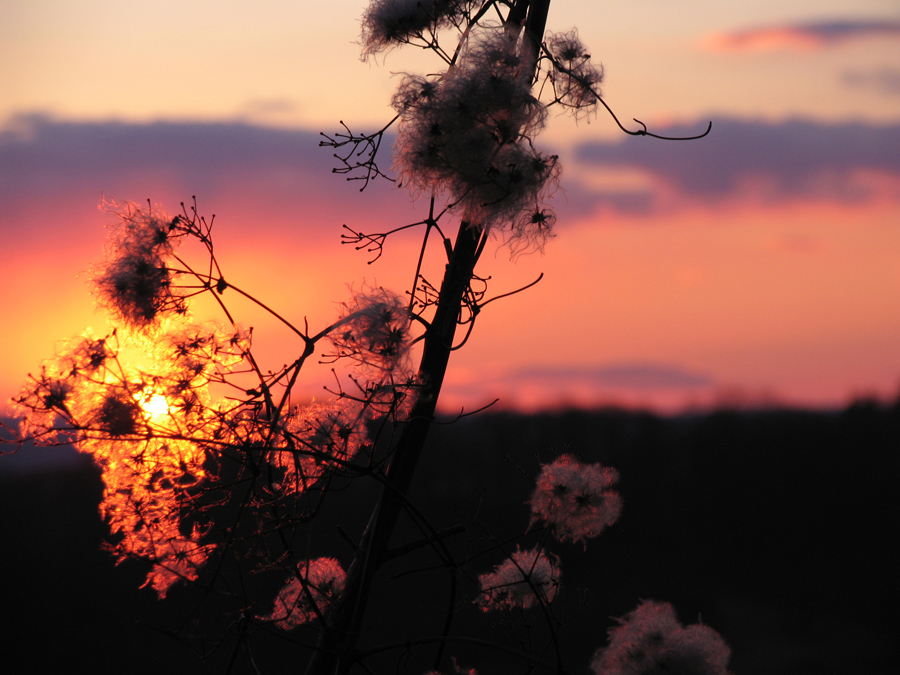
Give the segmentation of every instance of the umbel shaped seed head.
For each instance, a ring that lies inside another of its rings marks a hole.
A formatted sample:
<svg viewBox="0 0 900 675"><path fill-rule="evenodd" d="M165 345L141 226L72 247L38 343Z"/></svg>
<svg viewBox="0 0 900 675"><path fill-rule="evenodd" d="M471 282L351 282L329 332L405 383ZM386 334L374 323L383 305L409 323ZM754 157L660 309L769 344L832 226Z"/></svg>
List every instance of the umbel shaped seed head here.
<svg viewBox="0 0 900 675"><path fill-rule="evenodd" d="M727 666L731 650L718 633L703 624L693 624L684 628L678 621L672 604L653 601L642 601L637 608L618 621L620 625L610 630L609 645L596 653L590 668L597 675L722 675L730 675Z"/></svg>
<svg viewBox="0 0 900 675"><path fill-rule="evenodd" d="M615 522L621 513L622 501L618 492L610 489L618 480L618 471L598 464L583 464L570 455L564 454L551 463L543 466L530 500L532 511L532 523L545 522L553 529L559 541L579 542L597 536L609 525Z"/></svg>

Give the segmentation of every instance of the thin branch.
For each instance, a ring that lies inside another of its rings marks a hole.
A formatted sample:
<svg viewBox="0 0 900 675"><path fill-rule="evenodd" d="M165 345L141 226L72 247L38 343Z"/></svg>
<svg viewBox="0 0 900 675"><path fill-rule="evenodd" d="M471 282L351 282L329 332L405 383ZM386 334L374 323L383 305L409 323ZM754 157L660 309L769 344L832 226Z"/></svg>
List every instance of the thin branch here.
<svg viewBox="0 0 900 675"><path fill-rule="evenodd" d="M349 181L359 180L363 181L361 192L376 178L381 177L393 182L393 178L382 172L377 165L376 158L387 130L400 118L399 113L381 129L371 134L354 134L343 121L339 122L346 132L338 132L331 136L324 133L319 133L325 140L320 141L319 147L343 148L349 146L344 154L334 153L334 157L344 165L332 169L332 173L347 175ZM359 171L364 175L348 175Z"/></svg>
<svg viewBox="0 0 900 675"><path fill-rule="evenodd" d="M479 309L483 309L487 305L497 300L517 294L534 286L541 281L544 275L542 272L538 278L534 281L516 290L503 294L494 297L489 300L479 303Z"/></svg>
<svg viewBox="0 0 900 675"><path fill-rule="evenodd" d="M633 117L633 120L643 128L636 130L630 130L623 125L611 108L595 89L592 83L560 63L552 54L545 43L541 43L541 50L544 57L552 63L554 68L575 80L587 91L591 93L595 98L607 111L617 125L624 133L634 136L646 136L663 140L696 140L704 137L710 133L712 128L712 120L708 124L706 130L699 134L683 137L671 137L649 132L645 123Z"/></svg>

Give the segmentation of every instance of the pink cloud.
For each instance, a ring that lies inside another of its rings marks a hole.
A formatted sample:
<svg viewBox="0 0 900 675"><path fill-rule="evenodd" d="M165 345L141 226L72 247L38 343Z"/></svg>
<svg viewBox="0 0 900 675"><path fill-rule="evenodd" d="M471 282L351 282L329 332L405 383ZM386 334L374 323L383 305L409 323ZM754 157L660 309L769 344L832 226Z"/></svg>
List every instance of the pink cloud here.
<svg viewBox="0 0 900 675"><path fill-rule="evenodd" d="M818 22L779 26L760 27L708 35L703 41L703 47L707 50L715 52L742 52L788 50L799 51L812 51L833 47L851 40L882 38L900 39L900 21L846 21Z"/></svg>

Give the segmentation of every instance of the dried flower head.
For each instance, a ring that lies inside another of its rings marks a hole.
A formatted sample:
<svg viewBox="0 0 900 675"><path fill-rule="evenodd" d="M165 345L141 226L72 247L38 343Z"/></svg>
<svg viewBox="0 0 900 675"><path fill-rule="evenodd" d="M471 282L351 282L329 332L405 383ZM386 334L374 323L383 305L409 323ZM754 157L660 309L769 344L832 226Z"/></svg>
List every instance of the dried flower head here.
<svg viewBox="0 0 900 675"><path fill-rule="evenodd" d="M190 223L181 216L170 218L159 205L143 207L130 202L118 202L110 200L103 200L100 205L101 210L116 214L118 221L111 226L113 233L106 245L111 255L139 252L161 256L171 255L181 238L185 236L190 228Z"/></svg>
<svg viewBox="0 0 900 675"><path fill-rule="evenodd" d="M169 219L161 210L152 208L145 211L131 203L118 208L119 221L107 245L107 261L94 269L92 281L99 304L107 309L123 326L140 331L157 323L162 316L185 313L187 308L185 296L173 287L173 273L166 263L166 257L171 255L174 247L184 232L179 218Z"/></svg>
<svg viewBox="0 0 900 675"><path fill-rule="evenodd" d="M555 185L559 174L556 156L543 155L534 149L531 140L543 125L547 109L531 94L530 77L524 76L515 36L502 30L484 29L471 35L459 62L438 80L407 75L392 102L402 118L395 147L395 166L403 183L414 192L447 192L453 206L468 223L481 226L503 226L548 195Z"/></svg>
<svg viewBox="0 0 900 675"><path fill-rule="evenodd" d="M433 33L460 20L476 2L472 0L373 0L363 14L362 23L362 42L364 47L363 56L366 57L384 50L390 46L405 43L415 37L419 37L426 31Z"/></svg>
<svg viewBox="0 0 900 675"><path fill-rule="evenodd" d="M509 246L512 259L522 254L534 251L543 252L543 247L549 239L554 237L553 228L556 222L556 215L549 209L537 205L534 209L522 211L513 221L509 231L505 233L505 243Z"/></svg>
<svg viewBox="0 0 900 675"><path fill-rule="evenodd" d="M577 31L574 29L568 32L548 35L545 41L546 48L553 60L548 76L552 85L556 101L574 112L576 117L594 112L598 105L599 85L603 77L602 67L596 67L590 62L591 57L577 35Z"/></svg>
<svg viewBox="0 0 900 675"><path fill-rule="evenodd" d="M111 437L131 436L137 433L141 427L142 411L135 398L126 391L110 388L101 399L92 420L92 426Z"/></svg>
<svg viewBox="0 0 900 675"><path fill-rule="evenodd" d="M272 613L260 618L264 620L273 621L286 631L306 623L324 614L331 603L343 591L346 575L339 562L335 558L322 557L316 559L304 561L298 564L297 571L287 582L276 597Z"/></svg>
<svg viewBox="0 0 900 675"><path fill-rule="evenodd" d="M68 375L60 376L57 367L44 365L39 376L29 375L29 381L20 393L12 399L15 412L20 418L20 434L26 438L31 438L39 442L53 443L58 441L61 430L55 425L58 419L68 420L71 416L70 408L76 395L76 385Z"/></svg>
<svg viewBox="0 0 900 675"><path fill-rule="evenodd" d="M357 292L349 303L342 303L340 321L328 336L340 357L347 357L355 361L367 375L374 375L377 379L392 378L398 380L403 378L409 370L409 353L411 345L410 318L406 304L397 294L380 287Z"/></svg>
<svg viewBox="0 0 900 675"><path fill-rule="evenodd" d="M313 486L323 476L339 468L343 463L353 458L368 442L367 423L371 415L371 410L361 402L347 397L337 399L329 403L313 403L306 407L293 409L284 416L279 447L272 450L271 459L273 465L283 470L284 474L277 486L281 495L301 493Z"/></svg>
<svg viewBox="0 0 900 675"><path fill-rule="evenodd" d="M475 601L483 611L512 609L517 607L527 609L539 602L549 603L554 599L559 583L560 576L557 557L536 548L529 551L517 550L491 573L479 575L481 593Z"/></svg>
<svg viewBox="0 0 900 675"><path fill-rule="evenodd" d="M620 494L609 488L619 480L617 470L596 464L583 464L570 455L564 454L551 463L543 466L530 500L532 511L532 522L543 521L551 526L559 540L577 542L598 536L605 527L615 522L620 515L622 504Z"/></svg>
<svg viewBox="0 0 900 675"><path fill-rule="evenodd" d="M58 357L62 370L72 375L91 375L104 368L110 359L114 358L116 354L116 348L109 341L109 337L96 339L89 334L86 335L72 342L68 348Z"/></svg>
<svg viewBox="0 0 900 675"><path fill-rule="evenodd" d="M731 650L718 633L703 624L693 624L684 628L678 621L673 607L668 603L652 601L642 601L638 607L619 621L620 625L611 629L609 645L596 653L590 668L598 675L655 675L661 673L676 675L729 675L727 666Z"/></svg>
<svg viewBox="0 0 900 675"><path fill-rule="evenodd" d="M155 548L153 557L154 565L146 580L144 586L150 585L157 593L160 599L164 599L170 587L177 582L182 580L193 581L197 579L199 570L206 562L208 555L207 549L192 538L174 537L160 542Z"/></svg>

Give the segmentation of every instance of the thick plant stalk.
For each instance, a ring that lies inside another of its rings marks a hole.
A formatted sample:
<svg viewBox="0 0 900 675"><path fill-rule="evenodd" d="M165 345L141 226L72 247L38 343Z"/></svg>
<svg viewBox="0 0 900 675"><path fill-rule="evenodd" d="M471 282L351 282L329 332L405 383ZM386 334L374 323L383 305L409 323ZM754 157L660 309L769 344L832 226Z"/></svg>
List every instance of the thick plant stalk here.
<svg viewBox="0 0 900 675"><path fill-rule="evenodd" d="M380 566L399 516L403 509L403 498L407 494L430 427L451 352L463 296L471 280L476 260L481 231L462 223L451 258L447 265L434 318L426 334L419 372L424 386L401 436L396 445L386 477L388 482L378 506L371 518L348 571L344 592L333 606L329 615L330 632L323 634L322 641L307 671L308 675L328 675L345 672L352 666L354 649L365 612L373 576Z"/></svg>
<svg viewBox="0 0 900 675"><path fill-rule="evenodd" d="M452 348L464 295L472 279L479 252L481 239L488 235L483 229L462 221L444 276L434 317L425 335L423 354L418 373L423 386L421 394L411 411L409 419L394 449L382 497L368 524L348 572L344 591L331 608L327 617L328 629L322 633L318 647L307 669L307 675L345 675L356 661L356 649L374 575L382 564L398 519L404 508L404 500L408 492L432 422ZM535 68L548 11L550 0L518 0L514 11L519 21L526 6L528 13L525 23L524 52L531 75Z"/></svg>

